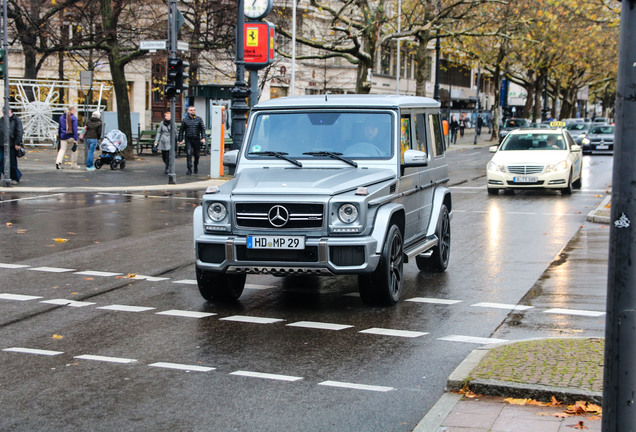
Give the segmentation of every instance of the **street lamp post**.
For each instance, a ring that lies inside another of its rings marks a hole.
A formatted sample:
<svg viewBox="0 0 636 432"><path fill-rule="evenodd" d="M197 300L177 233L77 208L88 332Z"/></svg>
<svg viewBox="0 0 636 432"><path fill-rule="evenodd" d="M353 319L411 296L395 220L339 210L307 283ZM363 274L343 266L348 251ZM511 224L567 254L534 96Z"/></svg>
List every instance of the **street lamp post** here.
<svg viewBox="0 0 636 432"><path fill-rule="evenodd" d="M439 81L440 67L440 40L439 35L440 31L438 27L436 34L435 57L436 69L434 87L434 93L433 98L438 101L440 101L440 85Z"/></svg>
<svg viewBox="0 0 636 432"><path fill-rule="evenodd" d="M237 71L236 76L235 87L230 90L232 97L232 147L237 150L241 148L244 136L246 123L246 115L249 110L246 100L250 95L251 91L247 86L244 79L245 71L244 48L244 0L239 0L238 3L236 37L236 57L235 62Z"/></svg>
<svg viewBox="0 0 636 432"><path fill-rule="evenodd" d="M4 148L4 168L3 185L7 187L11 185L10 170L10 145L9 140L10 136L9 129L9 77L8 54L8 39L7 2L9 0L3 0L3 13L2 17L3 29L3 37L2 48L4 51L5 58L4 83L4 108L3 112L4 118L4 141L2 144Z"/></svg>

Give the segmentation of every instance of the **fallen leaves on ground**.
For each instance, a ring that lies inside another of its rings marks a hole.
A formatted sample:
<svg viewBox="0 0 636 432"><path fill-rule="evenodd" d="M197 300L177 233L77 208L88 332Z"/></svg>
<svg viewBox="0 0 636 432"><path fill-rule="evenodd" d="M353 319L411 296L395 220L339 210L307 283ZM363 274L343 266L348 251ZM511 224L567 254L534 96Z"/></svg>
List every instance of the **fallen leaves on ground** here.
<svg viewBox="0 0 636 432"><path fill-rule="evenodd" d="M61 335L55 334L51 337L54 339L61 339L64 337Z"/></svg>
<svg viewBox="0 0 636 432"><path fill-rule="evenodd" d="M578 401L574 404L566 406L568 407L564 411L557 413L537 413L537 415L546 416L552 416L560 418L564 418L582 415L588 415L587 420L601 420L602 408L601 406L584 401ZM533 401L534 403L527 402L525 403L518 402L514 404L525 405L529 404L543 406L559 406L560 404L553 395L552 398L552 403L543 403L534 401L530 399L516 399L508 398L503 402L514 403L509 401ZM587 429L581 420L580 424L584 427L579 427L579 429Z"/></svg>
<svg viewBox="0 0 636 432"><path fill-rule="evenodd" d="M6 225L7 227L11 227L13 224L11 222L7 222Z"/></svg>
<svg viewBox="0 0 636 432"><path fill-rule="evenodd" d="M576 429L581 429L579 430L585 429L589 429L584 423L583 421L579 421L576 425L568 425L568 427Z"/></svg>
<svg viewBox="0 0 636 432"><path fill-rule="evenodd" d="M602 408L598 405L594 404L584 401L578 401L573 405L568 406L568 410L565 411L566 413L574 415L595 414L602 415Z"/></svg>
<svg viewBox="0 0 636 432"><path fill-rule="evenodd" d="M460 390L459 391L460 394L464 395L464 397L469 398L477 398L482 396L475 393L469 389L468 384L464 384L466 385Z"/></svg>
<svg viewBox="0 0 636 432"><path fill-rule="evenodd" d="M68 240L70 239L60 238L54 238L53 240L56 242L61 243L70 241Z"/></svg>
<svg viewBox="0 0 636 432"><path fill-rule="evenodd" d="M550 402L541 402L533 399L527 398L526 399L522 398L507 398L502 401L513 405L527 405L542 406L546 407L551 406L560 406L561 404L553 395Z"/></svg>

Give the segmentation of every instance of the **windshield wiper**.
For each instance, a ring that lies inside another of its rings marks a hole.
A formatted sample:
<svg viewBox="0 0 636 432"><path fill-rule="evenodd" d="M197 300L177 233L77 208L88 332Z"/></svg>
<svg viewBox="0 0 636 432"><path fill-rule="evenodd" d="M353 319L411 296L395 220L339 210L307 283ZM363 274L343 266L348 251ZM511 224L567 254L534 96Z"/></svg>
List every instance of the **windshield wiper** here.
<svg viewBox="0 0 636 432"><path fill-rule="evenodd" d="M250 155L265 156L272 156L281 159L285 160L299 167L302 167L302 163L292 158L288 157L288 153L284 152L266 151L262 151L264 152L251 152L247 153Z"/></svg>
<svg viewBox="0 0 636 432"><path fill-rule="evenodd" d="M303 153L304 155L319 156L327 156L334 159L340 160L355 167L359 166L356 162L350 159L343 157L342 158L342 153L336 152L318 151L320 152L307 152Z"/></svg>

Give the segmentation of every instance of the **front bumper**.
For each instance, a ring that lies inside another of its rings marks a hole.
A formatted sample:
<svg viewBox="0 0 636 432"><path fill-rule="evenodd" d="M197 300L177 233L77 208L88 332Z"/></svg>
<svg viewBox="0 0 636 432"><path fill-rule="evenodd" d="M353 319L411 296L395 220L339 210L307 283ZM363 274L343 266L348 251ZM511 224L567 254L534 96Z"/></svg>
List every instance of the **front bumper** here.
<svg viewBox="0 0 636 432"><path fill-rule="evenodd" d="M201 234L195 240L196 265L204 271L235 273L284 275L291 274L311 274L324 275L347 274L360 274L374 272L381 257L376 253L377 241L372 236L358 237L336 237L306 238L304 250L248 249L246 236Z"/></svg>
<svg viewBox="0 0 636 432"><path fill-rule="evenodd" d="M506 173L487 171L487 187L493 189L557 189L565 187L569 180L569 170L535 174L529 175L536 178L537 182L520 182L514 180L521 175Z"/></svg>

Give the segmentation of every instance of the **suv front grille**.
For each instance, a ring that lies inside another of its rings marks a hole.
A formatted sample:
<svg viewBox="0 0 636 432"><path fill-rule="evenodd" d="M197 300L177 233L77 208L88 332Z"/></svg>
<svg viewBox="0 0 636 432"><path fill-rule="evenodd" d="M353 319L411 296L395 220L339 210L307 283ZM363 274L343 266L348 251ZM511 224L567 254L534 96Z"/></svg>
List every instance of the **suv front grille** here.
<svg viewBox="0 0 636 432"><path fill-rule="evenodd" d="M528 175L529 174L537 174L542 173L544 169L544 165L508 165L507 168L509 173L514 174Z"/></svg>
<svg viewBox="0 0 636 432"><path fill-rule="evenodd" d="M235 207L236 213L236 222L237 226L245 228L291 229L317 229L322 228L324 217L324 204L307 203L236 203Z"/></svg>

